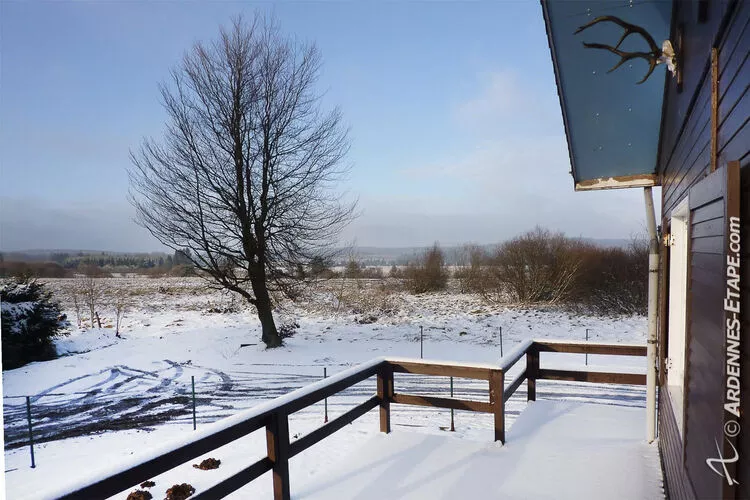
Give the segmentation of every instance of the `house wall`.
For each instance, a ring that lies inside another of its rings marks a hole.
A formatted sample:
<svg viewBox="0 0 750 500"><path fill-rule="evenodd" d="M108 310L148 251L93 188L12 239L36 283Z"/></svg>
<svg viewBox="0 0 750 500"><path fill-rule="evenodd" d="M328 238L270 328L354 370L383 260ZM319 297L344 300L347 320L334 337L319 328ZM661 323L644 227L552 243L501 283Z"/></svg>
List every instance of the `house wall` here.
<svg viewBox="0 0 750 500"><path fill-rule="evenodd" d="M706 1L707 15L704 23L699 20L700 1L674 3L673 42L679 27L683 27L683 82L681 92L673 78L667 82L659 162L662 179L662 226L668 229L670 212L691 191L705 191L711 164L711 47L719 47L718 168L733 160L741 161L742 213L743 289L750 292L750 202L750 94L748 90L750 83L750 2L724 2ZM668 488L672 498L721 498L724 480L706 466L706 459L717 456L715 439L723 434L724 341L723 326L725 208L723 196L713 199L709 197L696 204L691 201L691 248L689 274L685 417L685 437L680 439L665 389L661 391L659 422L660 442ZM744 295L742 324L743 368L743 432L739 445L741 457L736 477L750 479L750 388L750 293ZM736 498L750 498L750 481L741 481ZM662 318L667 317L667 301L662 301ZM668 341L663 321L660 339ZM664 372L664 355L660 355L661 369Z"/></svg>

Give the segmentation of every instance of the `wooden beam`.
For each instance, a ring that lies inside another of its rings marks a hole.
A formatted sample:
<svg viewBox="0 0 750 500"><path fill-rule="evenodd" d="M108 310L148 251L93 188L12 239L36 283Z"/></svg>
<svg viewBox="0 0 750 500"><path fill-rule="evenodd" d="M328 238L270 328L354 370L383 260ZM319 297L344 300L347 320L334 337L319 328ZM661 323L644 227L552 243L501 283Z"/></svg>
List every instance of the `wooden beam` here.
<svg viewBox="0 0 750 500"><path fill-rule="evenodd" d="M442 408L487 413L491 413L494 411L490 403L477 401L463 400L452 398L446 398L434 396L427 396L407 394L395 393L392 399L392 403Z"/></svg>
<svg viewBox="0 0 750 500"><path fill-rule="evenodd" d="M735 309L731 303L728 308L726 300L723 313L722 344L726 358L723 358L723 377L722 389L725 411L722 412L724 434L722 442L723 457L732 457L739 453L747 454L750 450L744 450L742 445L748 441L740 432L740 422L748 417L742 413L738 419L726 409L734 402L730 397L729 370L735 367L737 371L734 377L740 384L740 360L734 367L730 359L733 350L741 355L748 352L746 344L748 332L743 330L746 325L739 322L740 316L749 314L744 308L746 299L738 297ZM741 199L740 161L729 161L723 169L726 173L724 232L725 256L724 266L725 281L723 285L725 297L730 297L733 290L732 278L737 277L740 281L736 286L746 286L742 281L747 275L740 266L745 264L746 249L740 247L747 244L741 240L741 230L742 204L747 202ZM722 498L740 498L737 486L738 482L747 480L742 471L747 469L734 462L727 461L723 464L725 472L734 481L722 480ZM739 412L744 412L747 407L745 402ZM746 434L749 429L742 429ZM732 342L738 343L733 347Z"/></svg>
<svg viewBox="0 0 750 500"><path fill-rule="evenodd" d="M282 405L278 409L288 415L305 408L326 398L336 394L347 388L376 374L380 368L385 362L371 366L342 379L329 382L325 386L305 394Z"/></svg>
<svg viewBox="0 0 750 500"><path fill-rule="evenodd" d="M601 372L593 372L566 370L544 369L539 369L538 376L539 379L585 382L596 383L620 384L631 385L646 385L646 374L640 374Z"/></svg>
<svg viewBox="0 0 750 500"><path fill-rule="evenodd" d="M222 430L194 441L162 455L117 473L109 477L83 487L60 497L66 499L89 498L107 498L175 467L233 441L259 429L266 425L269 418L268 414L260 414Z"/></svg>
<svg viewBox="0 0 750 500"><path fill-rule="evenodd" d="M505 407L504 396L504 372L500 370L493 370L490 374L489 382L490 402L493 411L494 423L494 440L503 443L505 442L504 409Z"/></svg>
<svg viewBox="0 0 750 500"><path fill-rule="evenodd" d="M503 395L503 399L507 402L520 386L526 380L527 376L527 369L524 369L517 377L517 378L513 380L508 387L504 389Z"/></svg>
<svg viewBox="0 0 750 500"><path fill-rule="evenodd" d="M278 412L273 415L266 429L268 459L272 462L273 482L273 494L274 500L290 500L289 465L290 450L288 422L288 415Z"/></svg>
<svg viewBox="0 0 750 500"><path fill-rule="evenodd" d="M321 427L298 439L290 444L290 450L289 454L290 458L319 442L323 439L334 433L376 407L380 404L380 397L374 396L366 401L327 423Z"/></svg>
<svg viewBox="0 0 750 500"><path fill-rule="evenodd" d="M527 401L536 401L536 379L539 378L539 356L538 345L535 344L535 346L527 352L527 363L526 372L528 381L527 386Z"/></svg>
<svg viewBox="0 0 750 500"><path fill-rule="evenodd" d="M648 354L646 345L640 346L628 345L608 344L567 342L555 342L535 341L535 345L539 352L582 353L594 354L630 356L640 356L644 357Z"/></svg>
<svg viewBox="0 0 750 500"><path fill-rule="evenodd" d="M471 379L488 380L491 368L462 365L454 365L442 363L427 363L408 361L388 361L392 368L393 372L402 373L408 373L428 375L467 378Z"/></svg>
<svg viewBox="0 0 750 500"><path fill-rule="evenodd" d="M718 141L719 119L719 53L718 48L714 47L711 50L711 147L710 170L712 173L716 170L718 162Z"/></svg>
<svg viewBox="0 0 750 500"><path fill-rule="evenodd" d="M392 401L394 393L394 387L392 366L389 364L382 364L378 372L377 381L377 396L380 408L379 412L380 426L380 432L387 433L391 433L390 406L390 402Z"/></svg>
<svg viewBox="0 0 750 500"><path fill-rule="evenodd" d="M268 457L264 457L256 462L230 477L211 487L195 495L191 500L209 500L223 498L272 469L272 463Z"/></svg>
<svg viewBox="0 0 750 500"><path fill-rule="evenodd" d="M526 340L519 344L516 348L501 359L498 368L506 373L526 354L528 350L532 348L534 344L534 340Z"/></svg>

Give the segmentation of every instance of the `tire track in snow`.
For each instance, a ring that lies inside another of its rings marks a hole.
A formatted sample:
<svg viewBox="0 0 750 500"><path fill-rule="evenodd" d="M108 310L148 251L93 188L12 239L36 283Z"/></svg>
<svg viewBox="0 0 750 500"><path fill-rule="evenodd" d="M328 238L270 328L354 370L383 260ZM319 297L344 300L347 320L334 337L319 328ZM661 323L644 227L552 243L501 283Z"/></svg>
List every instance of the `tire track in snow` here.
<svg viewBox="0 0 750 500"><path fill-rule="evenodd" d="M149 430L164 424L188 424L192 422L191 373L196 376L196 401L198 422L204 424L221 419L309 384L323 378L315 375L250 371L225 372L207 367L164 360L165 367L153 372L120 365L73 378L44 390L32 398L32 412L35 442L44 442L104 432L131 429ZM645 406L645 389L640 387L563 383L549 383L542 381L538 384L537 393L540 399L563 399L627 406ZM27 445L25 400L6 398L4 402L4 432L6 450ZM396 392L424 395L449 396L449 377L397 374L395 382ZM375 379L368 379L328 398L329 416L334 417L375 394ZM394 424L423 427L435 424L429 415L446 410L413 406L394 405ZM454 398L488 401L488 386L486 381L455 379ZM525 405L525 382L506 405L509 426ZM455 418L464 425L490 425L487 415L458 411ZM323 403L319 402L294 414L294 418L322 420ZM106 373L107 379L97 378ZM79 389L65 392L66 388Z"/></svg>

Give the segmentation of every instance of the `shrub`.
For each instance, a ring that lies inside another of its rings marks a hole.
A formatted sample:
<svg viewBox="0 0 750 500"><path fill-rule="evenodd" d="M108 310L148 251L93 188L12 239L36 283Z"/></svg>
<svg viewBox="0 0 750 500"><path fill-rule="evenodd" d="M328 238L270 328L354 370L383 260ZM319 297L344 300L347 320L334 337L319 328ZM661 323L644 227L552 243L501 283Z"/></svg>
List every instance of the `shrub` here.
<svg viewBox="0 0 750 500"><path fill-rule="evenodd" d="M548 230L538 227L501 245L490 262L491 280L495 293L502 292L507 293L512 300L523 303L545 302L552 303L565 301L569 299L581 266L582 258L579 248L586 245L580 241L567 238L561 233L552 233Z"/></svg>
<svg viewBox="0 0 750 500"><path fill-rule="evenodd" d="M648 290L648 241L643 239L635 239L628 248L603 248L591 247L582 251L582 271L576 281L576 292L575 301L586 306L599 314L645 314L647 310Z"/></svg>
<svg viewBox="0 0 750 500"><path fill-rule="evenodd" d="M316 256L311 259L309 266L309 273L311 277L316 278L331 278L331 261L320 256Z"/></svg>
<svg viewBox="0 0 750 500"><path fill-rule="evenodd" d="M345 268L344 273L345 278L358 278L362 277L362 268L359 262L353 259L350 259Z"/></svg>
<svg viewBox="0 0 750 500"><path fill-rule="evenodd" d="M382 269L379 267L365 267L361 272L361 277L367 279L383 279L384 275Z"/></svg>
<svg viewBox="0 0 750 500"><path fill-rule="evenodd" d="M480 247L476 245L466 245L459 250L458 257L458 266L454 273L454 278L458 280L459 290L463 293L472 292L485 294L491 285L489 281L489 273L486 266L488 258L485 251Z"/></svg>
<svg viewBox="0 0 750 500"><path fill-rule="evenodd" d="M38 262L0 261L0 277L14 277L33 276L43 278L63 278L68 276L69 272L59 264L55 262Z"/></svg>
<svg viewBox="0 0 750 500"><path fill-rule="evenodd" d="M51 292L45 290L44 285L31 278L18 278L0 285L2 336L2 361L4 370L17 368L30 362L48 360L57 357L53 342L54 337L68 334L62 330L67 324L65 317L61 316L59 303L53 301Z"/></svg>
<svg viewBox="0 0 750 500"><path fill-rule="evenodd" d="M404 277L407 288L413 293L417 294L432 291L438 291L443 290L447 287L448 273L444 264L444 255L436 242L433 247L428 251L415 263L410 263L404 271Z"/></svg>

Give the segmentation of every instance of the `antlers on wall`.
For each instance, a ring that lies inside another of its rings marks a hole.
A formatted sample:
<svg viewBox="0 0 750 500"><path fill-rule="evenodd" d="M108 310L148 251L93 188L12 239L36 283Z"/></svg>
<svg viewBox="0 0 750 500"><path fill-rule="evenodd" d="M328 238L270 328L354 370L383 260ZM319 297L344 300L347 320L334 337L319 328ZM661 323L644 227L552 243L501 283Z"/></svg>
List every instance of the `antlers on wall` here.
<svg viewBox="0 0 750 500"><path fill-rule="evenodd" d="M652 37L645 29L639 26L628 23L617 17L608 15L598 17L577 29L574 34L578 34L590 27L601 22L612 22L624 28L624 32L615 46L606 45L604 44L583 42L584 47L588 48L601 49L607 50L621 57L620 61L608 71L608 73L613 71L626 62L636 58L640 58L646 60L649 65L649 69L645 76L637 83L640 84L646 81L650 76L654 70L657 64L664 62L664 54ZM621 50L620 46L627 37L632 34L636 34L643 37L651 50L648 52L629 52Z"/></svg>

